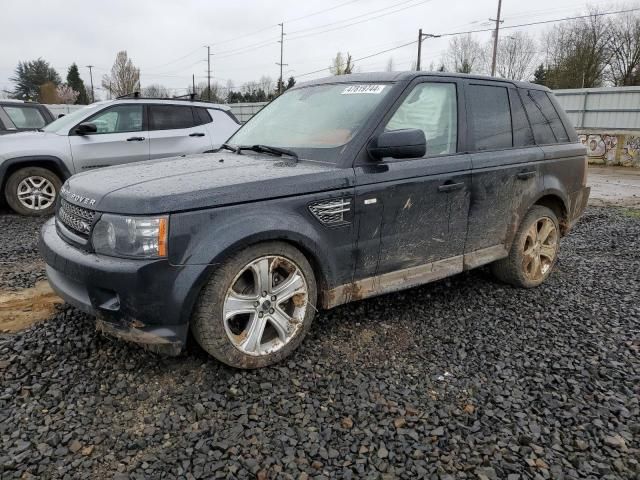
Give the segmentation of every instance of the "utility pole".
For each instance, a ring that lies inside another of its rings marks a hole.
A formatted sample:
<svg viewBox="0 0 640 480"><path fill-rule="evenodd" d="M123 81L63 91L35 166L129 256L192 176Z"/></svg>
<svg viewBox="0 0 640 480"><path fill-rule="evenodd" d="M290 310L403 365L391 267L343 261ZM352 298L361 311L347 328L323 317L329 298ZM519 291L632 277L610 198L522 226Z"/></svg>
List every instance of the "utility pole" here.
<svg viewBox="0 0 640 480"><path fill-rule="evenodd" d="M192 93L194 100L196 96L195 81L195 74L192 74Z"/></svg>
<svg viewBox="0 0 640 480"><path fill-rule="evenodd" d="M91 93L92 99L92 103L95 102L94 90L92 74L92 68L95 66L91 65L87 65L87 68L89 68L90 72Z"/></svg>
<svg viewBox="0 0 640 480"><path fill-rule="evenodd" d="M440 36L441 35L428 34L424 34L422 33L422 29L419 29L418 42L418 50L417 55L416 70L419 71L421 70L421 63L422 43L423 39L428 38L439 38Z"/></svg>
<svg viewBox="0 0 640 480"><path fill-rule="evenodd" d="M207 50L207 77L208 87L207 98L210 102L211 98L211 66L210 57L212 56L210 53L210 46L206 46Z"/></svg>
<svg viewBox="0 0 640 480"><path fill-rule="evenodd" d="M491 76L495 76L496 66L497 53L499 32L500 23L502 23L501 16L501 8L502 0L498 0L498 5L497 16L495 20L496 25L494 35L494 40L492 60ZM488 20L494 20L493 18Z"/></svg>
<svg viewBox="0 0 640 480"><path fill-rule="evenodd" d="M284 29L284 24L280 22L279 26L281 26L281 38L279 42L281 47L280 50L280 62L275 64L280 66L280 72L278 88L278 94L281 94L283 89L283 66L289 66L283 63L283 54L284 34L285 36Z"/></svg>

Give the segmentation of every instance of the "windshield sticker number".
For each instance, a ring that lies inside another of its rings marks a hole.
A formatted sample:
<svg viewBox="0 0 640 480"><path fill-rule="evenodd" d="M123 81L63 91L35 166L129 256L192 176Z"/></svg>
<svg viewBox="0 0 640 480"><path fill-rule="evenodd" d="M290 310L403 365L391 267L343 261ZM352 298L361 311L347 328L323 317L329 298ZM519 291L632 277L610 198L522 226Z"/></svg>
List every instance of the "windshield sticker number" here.
<svg viewBox="0 0 640 480"><path fill-rule="evenodd" d="M341 94L345 95L358 94L380 94L384 89L386 85L352 85L347 87L343 90Z"/></svg>

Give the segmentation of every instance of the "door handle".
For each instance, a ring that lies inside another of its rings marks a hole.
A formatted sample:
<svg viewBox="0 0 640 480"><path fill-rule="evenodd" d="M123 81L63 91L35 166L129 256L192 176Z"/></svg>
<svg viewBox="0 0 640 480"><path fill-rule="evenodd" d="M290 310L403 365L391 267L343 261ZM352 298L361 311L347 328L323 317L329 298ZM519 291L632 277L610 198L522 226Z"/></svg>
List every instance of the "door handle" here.
<svg viewBox="0 0 640 480"><path fill-rule="evenodd" d="M535 177L537 172L535 171L524 171L526 172L521 172L517 174L517 178L521 180L526 180Z"/></svg>
<svg viewBox="0 0 640 480"><path fill-rule="evenodd" d="M131 137L126 140L127 141L144 141L145 139L145 137Z"/></svg>
<svg viewBox="0 0 640 480"><path fill-rule="evenodd" d="M188 135L191 137L204 137L205 135L205 133L195 132L197 133L192 133Z"/></svg>
<svg viewBox="0 0 640 480"><path fill-rule="evenodd" d="M461 189L465 186L464 182L456 183L450 182L452 181L448 181L438 187L438 191L441 192L449 192Z"/></svg>

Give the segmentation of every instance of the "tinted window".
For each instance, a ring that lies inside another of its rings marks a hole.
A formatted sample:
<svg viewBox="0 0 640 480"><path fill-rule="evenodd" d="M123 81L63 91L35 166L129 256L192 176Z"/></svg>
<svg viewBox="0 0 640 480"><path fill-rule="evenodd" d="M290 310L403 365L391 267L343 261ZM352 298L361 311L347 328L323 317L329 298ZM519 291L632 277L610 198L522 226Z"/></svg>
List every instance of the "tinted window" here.
<svg viewBox="0 0 640 480"><path fill-rule="evenodd" d="M507 88L483 85L470 85L468 99L471 110L472 129L476 150L492 150L513 147L510 107Z"/></svg>
<svg viewBox="0 0 640 480"><path fill-rule="evenodd" d="M208 111L204 108L196 107L195 109L194 107L194 112L196 123L196 125L200 125L209 123L213 120L212 119Z"/></svg>
<svg viewBox="0 0 640 480"><path fill-rule="evenodd" d="M141 131L142 127L143 109L142 105L118 105L102 111L84 121L96 124L98 134L118 133L123 132Z"/></svg>
<svg viewBox="0 0 640 480"><path fill-rule="evenodd" d="M544 91L528 90L522 92L522 99L534 132L536 143L541 144L549 144L568 141L567 135L557 113Z"/></svg>
<svg viewBox="0 0 640 480"><path fill-rule="evenodd" d="M38 108L18 106L5 106L2 107L17 128L33 129L45 127L46 123Z"/></svg>
<svg viewBox="0 0 640 480"><path fill-rule="evenodd" d="M427 141L427 155L434 155L447 154L456 152L457 138L457 112L456 89L455 84L445 83L421 83L415 87L402 103L388 123L385 130L394 130L412 128L423 130Z"/></svg>
<svg viewBox="0 0 640 480"><path fill-rule="evenodd" d="M515 89L509 89L509 94L511 109L513 129L513 142L515 147L522 147L535 145L535 142L531 128L523 107L522 102L518 93Z"/></svg>
<svg viewBox="0 0 640 480"><path fill-rule="evenodd" d="M149 120L150 130L156 130L179 129L190 128L194 126L194 118L191 107L184 106L162 105L152 105L149 109Z"/></svg>

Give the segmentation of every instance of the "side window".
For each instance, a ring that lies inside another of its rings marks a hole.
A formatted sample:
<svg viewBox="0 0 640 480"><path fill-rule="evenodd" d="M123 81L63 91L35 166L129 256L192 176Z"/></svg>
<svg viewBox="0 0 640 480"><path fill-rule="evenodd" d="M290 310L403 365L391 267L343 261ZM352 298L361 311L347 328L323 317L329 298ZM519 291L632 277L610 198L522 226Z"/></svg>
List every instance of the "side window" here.
<svg viewBox="0 0 640 480"><path fill-rule="evenodd" d="M5 106L2 107L13 123L17 128L34 129L44 127L47 123L37 108L18 106Z"/></svg>
<svg viewBox="0 0 640 480"><path fill-rule="evenodd" d="M181 129L190 128L194 126L194 115L191 107L186 106L164 105L151 105L149 108L149 130L158 130Z"/></svg>
<svg viewBox="0 0 640 480"><path fill-rule="evenodd" d="M416 86L406 98L386 125L385 131L412 128L420 129L424 131L427 143L427 155L437 155L455 153L457 144L457 111L456 88L455 84L447 83L421 83Z"/></svg>
<svg viewBox="0 0 640 480"><path fill-rule="evenodd" d="M533 129L536 143L542 145L568 141L568 137L560 119L549 99L543 91L529 90L522 90L522 99Z"/></svg>
<svg viewBox="0 0 640 480"><path fill-rule="evenodd" d="M96 124L98 134L104 134L142 131L143 105L118 105L100 112L84 121Z"/></svg>
<svg viewBox="0 0 640 480"><path fill-rule="evenodd" d="M520 97L516 89L509 89L509 96L511 108L513 129L513 142L515 147L523 147L535 145L535 140Z"/></svg>
<svg viewBox="0 0 640 480"><path fill-rule="evenodd" d="M469 103L473 136L475 140L475 149L479 151L486 150L494 150L513 147L511 115L507 88L503 87L473 84L469 86L467 98Z"/></svg>
<svg viewBox="0 0 640 480"><path fill-rule="evenodd" d="M194 114L196 122L196 125L200 125L205 124L212 122L212 119L208 111L204 108L199 107L195 107L194 110Z"/></svg>

